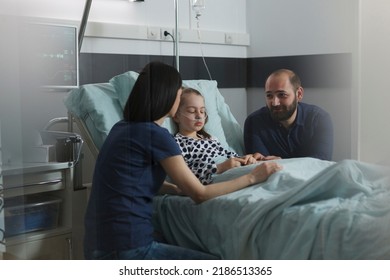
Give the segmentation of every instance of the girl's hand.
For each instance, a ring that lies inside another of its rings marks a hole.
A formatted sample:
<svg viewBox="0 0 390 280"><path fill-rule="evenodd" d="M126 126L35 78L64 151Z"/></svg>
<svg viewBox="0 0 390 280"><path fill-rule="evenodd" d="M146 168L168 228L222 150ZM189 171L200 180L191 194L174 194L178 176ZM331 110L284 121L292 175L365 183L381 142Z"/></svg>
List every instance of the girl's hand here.
<svg viewBox="0 0 390 280"><path fill-rule="evenodd" d="M247 165L257 163L257 159L253 156L255 155L249 154L245 155L240 158L244 160L242 164L243 165Z"/></svg>
<svg viewBox="0 0 390 280"><path fill-rule="evenodd" d="M250 154L240 157L230 158L220 164L217 164L217 174L223 173L224 172L232 168L247 165L257 163L256 157L255 159L252 154Z"/></svg>
<svg viewBox="0 0 390 280"><path fill-rule="evenodd" d="M217 164L217 174L220 174L232 168L241 166L245 162L244 159L240 158L230 158L225 161L219 164Z"/></svg>

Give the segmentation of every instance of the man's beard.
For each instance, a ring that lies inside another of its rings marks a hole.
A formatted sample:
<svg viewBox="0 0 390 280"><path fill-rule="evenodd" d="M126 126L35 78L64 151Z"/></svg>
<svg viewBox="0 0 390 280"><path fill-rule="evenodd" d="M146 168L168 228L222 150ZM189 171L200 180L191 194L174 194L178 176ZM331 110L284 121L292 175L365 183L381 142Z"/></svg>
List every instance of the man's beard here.
<svg viewBox="0 0 390 280"><path fill-rule="evenodd" d="M288 106L281 105L277 106L273 106L269 107L270 113L273 120L278 121L285 121L289 119L294 113L297 107L297 98L295 97L292 104ZM279 111L275 111L275 109L281 110Z"/></svg>

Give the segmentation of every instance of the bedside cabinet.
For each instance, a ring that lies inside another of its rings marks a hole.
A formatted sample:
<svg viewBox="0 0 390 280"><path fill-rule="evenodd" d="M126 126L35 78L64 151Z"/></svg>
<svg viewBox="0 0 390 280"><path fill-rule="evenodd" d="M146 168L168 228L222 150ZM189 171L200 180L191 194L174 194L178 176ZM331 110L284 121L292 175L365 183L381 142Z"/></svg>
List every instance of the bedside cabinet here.
<svg viewBox="0 0 390 280"><path fill-rule="evenodd" d="M82 259L82 249L83 227L82 222L87 198L85 189L74 191L74 176L75 168L72 163L64 162L51 162L47 163L28 163L18 166L4 166L2 171L3 183L5 238L5 251L2 259Z"/></svg>

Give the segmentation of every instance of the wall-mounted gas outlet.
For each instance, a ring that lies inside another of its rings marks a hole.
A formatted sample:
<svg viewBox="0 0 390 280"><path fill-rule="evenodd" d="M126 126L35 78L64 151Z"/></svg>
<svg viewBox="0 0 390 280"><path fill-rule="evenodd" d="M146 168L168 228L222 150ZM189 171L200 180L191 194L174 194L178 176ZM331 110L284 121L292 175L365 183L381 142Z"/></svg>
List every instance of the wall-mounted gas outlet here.
<svg viewBox="0 0 390 280"><path fill-rule="evenodd" d="M225 33L225 44L233 44L233 34L227 33Z"/></svg>
<svg viewBox="0 0 390 280"><path fill-rule="evenodd" d="M148 27L147 30L147 39L152 40L159 40L160 38L160 28L154 27Z"/></svg>

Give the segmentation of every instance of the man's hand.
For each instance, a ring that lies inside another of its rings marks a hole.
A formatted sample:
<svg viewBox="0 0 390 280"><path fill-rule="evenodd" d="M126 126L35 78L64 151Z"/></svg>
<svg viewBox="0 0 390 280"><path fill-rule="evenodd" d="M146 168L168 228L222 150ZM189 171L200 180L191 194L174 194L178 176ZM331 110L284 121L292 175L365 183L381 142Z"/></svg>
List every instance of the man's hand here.
<svg viewBox="0 0 390 280"><path fill-rule="evenodd" d="M258 161L263 161L272 160L281 159L281 157L277 156L265 156L260 153L257 152L253 154L253 157Z"/></svg>

